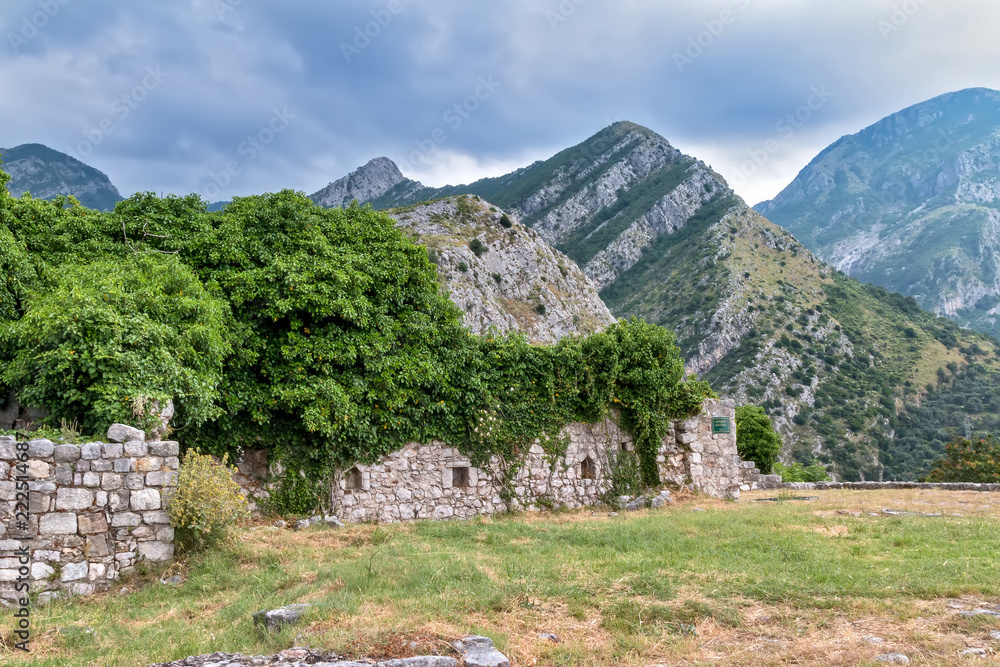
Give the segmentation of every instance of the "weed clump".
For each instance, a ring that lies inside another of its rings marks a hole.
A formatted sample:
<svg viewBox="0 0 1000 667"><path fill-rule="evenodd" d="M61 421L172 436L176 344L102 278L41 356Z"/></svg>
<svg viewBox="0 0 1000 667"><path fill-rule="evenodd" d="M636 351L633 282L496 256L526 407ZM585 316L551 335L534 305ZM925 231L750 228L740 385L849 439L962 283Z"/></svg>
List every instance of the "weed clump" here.
<svg viewBox="0 0 1000 667"><path fill-rule="evenodd" d="M249 517L249 508L241 488L232 478L234 469L227 464L227 455L219 462L211 456L201 454L196 450L187 450L180 465L177 489L169 499L167 509L173 527L178 531L177 541L183 548L200 549L220 538L228 527Z"/></svg>

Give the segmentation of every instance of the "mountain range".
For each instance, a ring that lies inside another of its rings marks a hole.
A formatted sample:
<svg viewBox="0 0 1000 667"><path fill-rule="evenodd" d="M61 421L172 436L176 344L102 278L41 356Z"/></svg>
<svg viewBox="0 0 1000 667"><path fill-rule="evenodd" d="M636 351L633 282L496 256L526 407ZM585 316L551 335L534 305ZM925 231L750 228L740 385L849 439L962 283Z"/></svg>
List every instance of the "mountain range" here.
<svg viewBox="0 0 1000 667"><path fill-rule="evenodd" d="M465 313L471 327L522 328L536 341L595 329L614 317L641 317L675 331L689 370L709 380L720 394L765 407L786 439L785 460L820 460L843 479L911 479L925 472L951 438L966 429L993 430L1000 427L1000 361L995 340L923 311L915 300L848 277L813 254L790 233L744 203L720 176L698 159L683 154L654 131L622 121L581 143L509 174L464 185L432 189L405 177L389 159L380 157L311 196L321 206L343 206L355 201L386 209L438 265L440 280Z"/></svg>
<svg viewBox="0 0 1000 667"><path fill-rule="evenodd" d="M779 195L754 207L762 214L790 231L821 258L851 276L915 298L921 306L970 327L996 335L1000 330L1000 125L1000 91L977 88L943 95L895 113L852 135L840 139L817 155Z"/></svg>

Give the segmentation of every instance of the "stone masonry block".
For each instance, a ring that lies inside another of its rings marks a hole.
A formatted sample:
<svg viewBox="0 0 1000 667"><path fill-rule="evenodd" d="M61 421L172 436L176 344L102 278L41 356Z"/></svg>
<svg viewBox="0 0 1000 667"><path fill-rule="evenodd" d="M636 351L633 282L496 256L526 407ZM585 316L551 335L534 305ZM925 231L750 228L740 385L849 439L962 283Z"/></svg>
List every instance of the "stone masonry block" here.
<svg viewBox="0 0 1000 667"><path fill-rule="evenodd" d="M28 452L29 456L33 458L47 458L53 456L54 447L54 443L46 439L34 439L28 442L29 447Z"/></svg>
<svg viewBox="0 0 1000 667"><path fill-rule="evenodd" d="M41 516L39 523L39 532L43 535L58 535L75 534L77 531L77 518L75 514L69 513L54 513Z"/></svg>
<svg viewBox="0 0 1000 667"><path fill-rule="evenodd" d="M103 513L86 513L78 516L79 533L86 535L104 533L108 531L108 525L105 517Z"/></svg>
<svg viewBox="0 0 1000 667"><path fill-rule="evenodd" d="M110 459L122 458L124 453L124 446L120 443L104 443L102 446L103 458Z"/></svg>
<svg viewBox="0 0 1000 667"><path fill-rule="evenodd" d="M107 436L110 441L123 443L128 441L135 440L145 441L145 432L138 429L127 425L115 423L108 428Z"/></svg>
<svg viewBox="0 0 1000 667"><path fill-rule="evenodd" d="M155 489L143 489L131 492L130 506L133 511L151 510L158 510L161 506L161 500L159 491Z"/></svg>
<svg viewBox="0 0 1000 667"><path fill-rule="evenodd" d="M66 444L54 446L53 457L56 462L64 462L62 463L75 462L81 458L81 451L79 446L74 444Z"/></svg>
<svg viewBox="0 0 1000 667"><path fill-rule="evenodd" d="M139 556L148 560L157 562L170 560L173 556L174 552L174 546L171 542L150 541L148 542L140 542L137 546Z"/></svg>
<svg viewBox="0 0 1000 667"><path fill-rule="evenodd" d="M102 451L102 447L101 443L87 443L80 446L81 454L81 458L85 460L92 460L101 458Z"/></svg>
<svg viewBox="0 0 1000 667"><path fill-rule="evenodd" d="M56 507L60 510L77 510L86 509L92 506L94 501L94 491L83 488L62 488L57 490L56 499Z"/></svg>
<svg viewBox="0 0 1000 667"><path fill-rule="evenodd" d="M85 561L81 562L64 564L62 568L61 581L65 582L70 581L74 581L86 578L89 571L89 566L88 562Z"/></svg>
<svg viewBox="0 0 1000 667"><path fill-rule="evenodd" d="M125 458L120 459L116 459L113 464L113 468L114 472L121 473L127 473L133 471L133 460Z"/></svg>
<svg viewBox="0 0 1000 667"><path fill-rule="evenodd" d="M136 471L144 473L162 469L162 458L158 457L143 457L136 460Z"/></svg>
<svg viewBox="0 0 1000 667"><path fill-rule="evenodd" d="M148 447L144 441L140 440L130 440L124 443L124 448L125 456L134 458L137 457L144 457L148 455Z"/></svg>
<svg viewBox="0 0 1000 667"><path fill-rule="evenodd" d="M168 512L161 510L155 510L151 511L146 511L141 514L145 523L153 525L168 524L170 523L170 518Z"/></svg>
<svg viewBox="0 0 1000 667"><path fill-rule="evenodd" d="M140 525L141 521L140 515L130 512L119 512L112 515L112 527L136 526Z"/></svg>
<svg viewBox="0 0 1000 667"><path fill-rule="evenodd" d="M102 473L101 488L107 491L116 490L122 487L123 480L121 475L116 473Z"/></svg>
<svg viewBox="0 0 1000 667"><path fill-rule="evenodd" d="M153 442L148 445L150 456L169 457L175 457L179 455L179 443L172 441L164 441L160 442Z"/></svg>

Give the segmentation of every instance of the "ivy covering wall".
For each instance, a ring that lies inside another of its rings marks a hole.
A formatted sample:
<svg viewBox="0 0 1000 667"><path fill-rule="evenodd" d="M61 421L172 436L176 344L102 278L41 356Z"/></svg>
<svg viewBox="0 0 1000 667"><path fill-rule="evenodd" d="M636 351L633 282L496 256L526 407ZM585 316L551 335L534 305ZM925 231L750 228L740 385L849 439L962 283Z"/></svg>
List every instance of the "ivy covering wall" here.
<svg viewBox="0 0 1000 667"><path fill-rule="evenodd" d="M483 466L492 459L509 481L535 439L555 458L560 452L559 430L570 421L596 421L614 412L635 439L645 484L658 484L655 453L672 419L694 414L711 391L705 383L683 379L683 364L671 332L637 320L623 321L586 338L567 338L552 346L534 346L517 334L473 335L461 325L460 313L439 287L425 249L410 242L387 215L368 208L324 209L292 191L236 199L222 211L209 213L201 198L136 194L107 214L84 209L72 200L12 199L0 187L0 362L5 367L0 382L49 409L52 423L72 419L96 433L114 421L133 423L149 418L135 405L170 398L176 403L175 436L185 446L222 455L250 447L268 449L291 473L275 500L286 509L306 510L335 471L357 462L371 463L411 441L445 440Z"/></svg>

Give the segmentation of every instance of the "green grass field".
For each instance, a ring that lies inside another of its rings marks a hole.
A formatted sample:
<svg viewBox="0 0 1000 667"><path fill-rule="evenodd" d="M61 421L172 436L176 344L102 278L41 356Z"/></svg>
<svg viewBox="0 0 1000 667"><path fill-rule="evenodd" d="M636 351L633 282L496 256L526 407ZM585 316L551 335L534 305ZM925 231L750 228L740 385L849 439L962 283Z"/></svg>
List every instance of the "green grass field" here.
<svg viewBox="0 0 1000 667"><path fill-rule="evenodd" d="M294 645L309 645L359 657L448 651L448 641L467 633L486 633L516 665L870 664L878 654L899 650L917 664L967 664L957 653L967 647L985 647L995 661L1000 644L988 634L1000 629L1000 617L962 617L958 612L1000 602L1000 494L915 491L826 491L813 501L754 502L777 493L747 493L739 504L692 496L664 509L611 516L607 510L509 516L464 522L423 522L381 527L365 525L295 532L259 525L241 529L220 549L175 563L165 574L182 574L182 585L159 584L164 571L148 572L121 583L132 592L113 591L82 600L60 601L33 611L33 654L0 653L9 665L143 665L217 651L269 654ZM252 611L298 602L313 604L305 624L266 636L252 626ZM0 620L6 636L12 621L9 612ZM864 636L881 636L882 644L866 643ZM559 642L540 638L539 633L555 633ZM888 515L885 508L906 510L910 514Z"/></svg>

